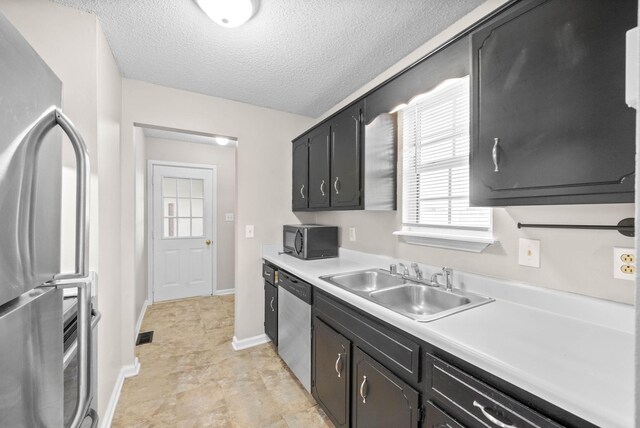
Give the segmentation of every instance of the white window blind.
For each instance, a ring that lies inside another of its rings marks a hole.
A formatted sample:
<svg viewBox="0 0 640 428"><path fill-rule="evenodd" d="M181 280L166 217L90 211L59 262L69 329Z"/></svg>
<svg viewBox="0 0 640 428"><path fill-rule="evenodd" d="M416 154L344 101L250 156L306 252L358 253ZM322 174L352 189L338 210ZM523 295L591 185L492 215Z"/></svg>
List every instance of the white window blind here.
<svg viewBox="0 0 640 428"><path fill-rule="evenodd" d="M408 227L419 226L454 229L464 229L486 231L491 230L491 209L487 208L469 207L469 149L470 105L469 76L447 80L431 91L418 97L403 110L403 224Z"/></svg>

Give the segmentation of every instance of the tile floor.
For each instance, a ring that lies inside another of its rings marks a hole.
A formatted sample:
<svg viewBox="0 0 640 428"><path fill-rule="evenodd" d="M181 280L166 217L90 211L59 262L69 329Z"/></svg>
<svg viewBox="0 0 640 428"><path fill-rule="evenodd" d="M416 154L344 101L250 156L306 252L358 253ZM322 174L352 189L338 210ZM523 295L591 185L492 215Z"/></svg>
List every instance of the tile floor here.
<svg viewBox="0 0 640 428"><path fill-rule="evenodd" d="M153 343L135 347L141 366L140 375L125 380L113 422L112 427L301 427L308 428L333 426L324 413L283 363L270 343L238 352L232 350L231 341L233 336L234 306L233 295L188 299L157 304L149 307L143 320L142 331L154 330Z"/></svg>

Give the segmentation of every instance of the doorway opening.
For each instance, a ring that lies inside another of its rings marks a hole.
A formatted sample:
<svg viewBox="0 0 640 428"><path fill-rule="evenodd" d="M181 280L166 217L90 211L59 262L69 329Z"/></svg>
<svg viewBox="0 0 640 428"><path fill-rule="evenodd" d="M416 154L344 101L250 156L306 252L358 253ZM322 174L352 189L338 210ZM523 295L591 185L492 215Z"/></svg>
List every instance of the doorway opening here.
<svg viewBox="0 0 640 428"><path fill-rule="evenodd" d="M236 160L237 138L136 123L133 131L136 154L136 254L147 260L145 272L136 274L138 284L146 284L144 300L150 303L193 297L229 294L234 293L235 277L235 256Z"/></svg>

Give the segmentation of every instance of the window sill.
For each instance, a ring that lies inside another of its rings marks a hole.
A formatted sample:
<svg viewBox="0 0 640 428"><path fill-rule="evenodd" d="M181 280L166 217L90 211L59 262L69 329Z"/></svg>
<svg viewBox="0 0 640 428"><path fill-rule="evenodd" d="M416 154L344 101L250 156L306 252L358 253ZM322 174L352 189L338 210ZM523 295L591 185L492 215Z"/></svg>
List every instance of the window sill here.
<svg viewBox="0 0 640 428"><path fill-rule="evenodd" d="M393 232L394 235L398 236L405 242L410 244L428 246L432 247L479 253L483 251L489 246L498 243L493 236L484 236L466 235L451 233L401 230Z"/></svg>

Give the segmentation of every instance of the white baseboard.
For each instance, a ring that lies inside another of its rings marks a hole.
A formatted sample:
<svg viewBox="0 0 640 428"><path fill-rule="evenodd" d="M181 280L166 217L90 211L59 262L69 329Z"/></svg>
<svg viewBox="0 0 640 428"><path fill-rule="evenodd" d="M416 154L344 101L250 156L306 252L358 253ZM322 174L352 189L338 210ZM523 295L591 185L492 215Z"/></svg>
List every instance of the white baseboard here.
<svg viewBox="0 0 640 428"><path fill-rule="evenodd" d="M110 428L115 412L122 388L125 378L136 376L140 370L140 363L138 358L136 357L133 364L122 367L117 378L106 410L102 420L101 428Z"/></svg>
<svg viewBox="0 0 640 428"><path fill-rule="evenodd" d="M232 344L233 350L237 351L249 348L263 344L268 342L271 340L264 334L259 335L240 340L235 336L233 337Z"/></svg>
<svg viewBox="0 0 640 428"><path fill-rule="evenodd" d="M146 312L147 307L151 304L151 300L145 300L137 321L136 323L134 341L137 340L138 335L140 331L144 316Z"/></svg>
<svg viewBox="0 0 640 428"><path fill-rule="evenodd" d="M228 295L235 294L235 289L233 288L230 289L214 290L212 294L214 296Z"/></svg>

